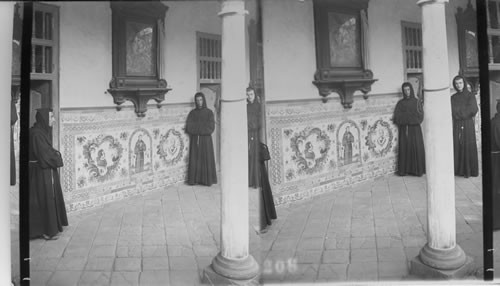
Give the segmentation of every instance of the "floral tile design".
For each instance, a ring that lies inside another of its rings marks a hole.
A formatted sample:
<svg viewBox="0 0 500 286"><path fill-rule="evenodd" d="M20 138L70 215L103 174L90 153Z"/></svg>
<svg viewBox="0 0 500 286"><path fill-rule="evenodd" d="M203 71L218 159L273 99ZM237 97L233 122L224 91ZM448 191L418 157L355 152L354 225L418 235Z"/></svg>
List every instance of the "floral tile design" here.
<svg viewBox="0 0 500 286"><path fill-rule="evenodd" d="M130 109L118 112L113 109L79 110L61 111L61 151L65 165L61 170L61 180L68 212L94 207L107 202L120 199L143 192L165 187L171 184L184 180L186 171L186 163L188 154L189 138L184 132L185 119L191 107L180 105L156 110L152 109L144 119L138 119Z"/></svg>
<svg viewBox="0 0 500 286"><path fill-rule="evenodd" d="M332 101L325 104L312 101L300 105L281 103L268 103L266 109L267 114L268 140L267 144L270 148L271 158L269 165L269 175L276 204L285 204L293 201L306 199L335 189L358 183L394 172L397 141L397 128L391 121L393 109L398 99L396 95L384 95L369 100L357 102L351 110L344 110L338 102Z"/></svg>

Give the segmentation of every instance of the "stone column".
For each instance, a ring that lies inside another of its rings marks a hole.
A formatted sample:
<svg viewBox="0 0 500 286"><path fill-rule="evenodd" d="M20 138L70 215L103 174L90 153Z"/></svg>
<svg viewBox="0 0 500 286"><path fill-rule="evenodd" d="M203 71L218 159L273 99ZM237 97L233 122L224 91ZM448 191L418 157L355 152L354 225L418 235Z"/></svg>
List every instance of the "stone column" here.
<svg viewBox="0 0 500 286"><path fill-rule="evenodd" d="M4 230L0 232L0 253L2 254L0 260L0 285L11 285L11 243L10 220L10 160L10 128L11 72L12 50L13 21L14 9L14 2L0 2L0 53L2 61L0 68L0 104L0 106L4 110L0 112L0 138L3 138L0 144L0 160L0 184L0 225Z"/></svg>
<svg viewBox="0 0 500 286"><path fill-rule="evenodd" d="M467 275L469 258L465 254L456 241L455 198L455 189L453 143L450 91L450 78L448 60L445 5L449 0L421 0L416 3L421 6L422 12L423 69L425 98L424 111L424 131L426 158L427 198L428 217L427 222L427 243L420 252L419 256L412 260L410 272L414 275L439 278L450 278Z"/></svg>
<svg viewBox="0 0 500 286"><path fill-rule="evenodd" d="M241 283L246 284L257 277L259 270L259 266L255 260L249 253L249 211L248 188L248 155L246 97L245 90L248 84L246 75L247 67L246 63L245 18L246 11L243 0L223 0L221 4L221 11L219 15L222 20L222 73L221 96L221 224L221 251L214 259L211 265L204 270L204 281L215 285Z"/></svg>

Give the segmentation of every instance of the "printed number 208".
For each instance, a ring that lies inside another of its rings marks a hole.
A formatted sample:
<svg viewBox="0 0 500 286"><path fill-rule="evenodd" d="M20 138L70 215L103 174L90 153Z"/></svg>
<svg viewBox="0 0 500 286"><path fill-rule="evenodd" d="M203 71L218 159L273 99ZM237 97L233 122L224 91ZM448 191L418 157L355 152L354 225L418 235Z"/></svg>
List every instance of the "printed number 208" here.
<svg viewBox="0 0 500 286"><path fill-rule="evenodd" d="M295 258L290 258L285 261L280 259L275 261L267 259L264 261L263 268L263 274L267 274L276 273L280 274L285 272L292 273L297 271L297 259Z"/></svg>

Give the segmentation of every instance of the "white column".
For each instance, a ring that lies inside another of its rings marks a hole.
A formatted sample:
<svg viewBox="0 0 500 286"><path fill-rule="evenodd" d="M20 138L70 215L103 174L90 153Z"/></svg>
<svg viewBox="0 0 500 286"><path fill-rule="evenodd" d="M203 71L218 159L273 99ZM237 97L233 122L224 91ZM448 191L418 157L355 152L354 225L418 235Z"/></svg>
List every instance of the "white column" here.
<svg viewBox="0 0 500 286"><path fill-rule="evenodd" d="M222 73L221 96L221 187L222 191L221 198L221 252L213 259L212 268L217 274L232 279L251 279L257 277L259 266L249 252L249 211L248 188L248 154L246 96L245 90L247 86L246 44L245 13L244 0L226 0L221 2L221 11L219 15L222 20Z"/></svg>
<svg viewBox="0 0 500 286"><path fill-rule="evenodd" d="M5 230L0 231L0 285L11 285L11 254L10 211L10 151L10 125L11 75L12 49L14 2L0 2L0 54L2 61L0 68L0 108L4 108L0 113L0 138L3 138L0 143L0 161L0 191L0 227Z"/></svg>
<svg viewBox="0 0 500 286"><path fill-rule="evenodd" d="M426 158L427 195L428 218L427 243L422 249L419 256L422 262L428 266L439 269L456 269L464 265L466 257L463 251L456 243L455 198L455 191L453 141L450 93L450 79L448 67L448 55L446 25L445 5L449 0L419 0L422 11L423 68L425 98L424 111L424 131Z"/></svg>

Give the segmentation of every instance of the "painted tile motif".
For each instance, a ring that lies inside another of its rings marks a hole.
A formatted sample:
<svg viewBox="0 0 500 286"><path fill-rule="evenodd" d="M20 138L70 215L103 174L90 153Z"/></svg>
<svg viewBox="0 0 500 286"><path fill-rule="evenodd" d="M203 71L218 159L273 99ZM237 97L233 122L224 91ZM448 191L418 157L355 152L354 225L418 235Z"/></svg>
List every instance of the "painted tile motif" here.
<svg viewBox="0 0 500 286"><path fill-rule="evenodd" d="M389 95L374 99L370 102L361 101L350 110L344 110L338 107L335 102L327 104L318 104L313 102L301 105L269 104L267 109L268 143L270 147L271 159L269 166L269 174L276 203L281 204L302 199L371 179L387 174L395 170L395 148L397 141L397 130L390 120L397 97Z"/></svg>
<svg viewBox="0 0 500 286"><path fill-rule="evenodd" d="M147 120L138 120L134 115L133 111L127 112L111 110L99 110L95 112L62 112L61 145L61 151L65 165L61 170L61 177L68 211L74 211L87 208L150 190L164 187L177 182L184 180L188 153L189 139L183 130L185 123L185 116L191 107L172 107L168 110L154 110L149 114Z"/></svg>
<svg viewBox="0 0 500 286"><path fill-rule="evenodd" d="M327 124L316 127L306 126L298 126L294 128L288 128L283 130L282 137L284 158L285 178L287 182L307 177L313 175L320 174L328 170L328 162L332 154L332 132L327 131Z"/></svg>
<svg viewBox="0 0 500 286"><path fill-rule="evenodd" d="M356 123L352 120L348 120L341 123L337 131L337 142L338 158L337 163L339 167L344 166L355 163L361 162L361 152L360 131Z"/></svg>
<svg viewBox="0 0 500 286"><path fill-rule="evenodd" d="M150 171L152 168L152 139L149 133L146 129L141 128L136 130L131 134L129 144L129 165L130 175L139 174L143 172Z"/></svg>
<svg viewBox="0 0 500 286"><path fill-rule="evenodd" d="M384 120L380 119L368 128L368 133L366 137L366 145L373 155L380 157L384 156L391 151L393 144L394 135L391 129L391 124Z"/></svg>
<svg viewBox="0 0 500 286"><path fill-rule="evenodd" d="M161 133L159 128L153 130L155 139L160 139L156 149L156 153L158 156L158 160L155 165L155 170L159 169L161 166L166 167L170 167L175 165L181 161L183 157L187 154L189 144L184 144L190 139L182 131L171 128L165 132Z"/></svg>
<svg viewBox="0 0 500 286"><path fill-rule="evenodd" d="M104 182L117 180L127 174L128 167L122 160L124 150L123 146L124 140L121 140L113 134L97 134L99 135L90 134L76 137L77 155L79 165L77 168L77 186L80 188L99 184Z"/></svg>

